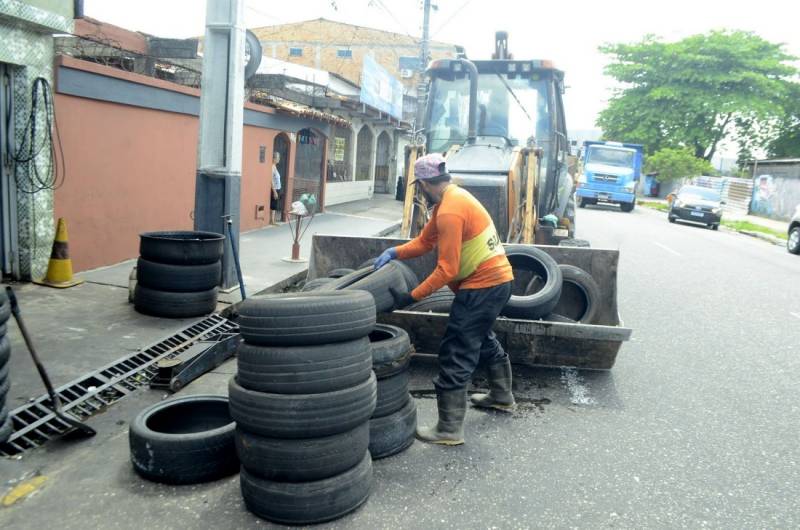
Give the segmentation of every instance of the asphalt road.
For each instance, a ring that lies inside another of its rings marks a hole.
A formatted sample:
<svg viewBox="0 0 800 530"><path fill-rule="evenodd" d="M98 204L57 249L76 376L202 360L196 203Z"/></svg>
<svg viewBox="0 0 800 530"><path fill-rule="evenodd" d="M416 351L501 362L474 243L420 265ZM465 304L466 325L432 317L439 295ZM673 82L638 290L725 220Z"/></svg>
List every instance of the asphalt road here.
<svg viewBox="0 0 800 530"><path fill-rule="evenodd" d="M578 232L598 247L621 249L619 307L625 325L634 329L633 339L624 345L611 372L582 372L566 369L516 370L515 394L523 402L513 416L469 411L466 426L467 445L454 449L415 443L405 454L375 462L375 485L370 500L359 511L322 528L788 528L800 526L800 474L798 378L800 371L800 257L788 255L783 249L741 235L667 223L663 213L639 209L629 214L598 208L579 211ZM98 418L100 434L95 440L50 448L0 468L19 477L34 470L50 477L40 492L10 508L0 508L0 526L7 528L269 528L243 509L236 477L201 486L173 487L150 484L136 477L129 466L125 422L142 406L161 397L144 395L132 399ZM435 367L418 362L413 381L421 423L432 422L436 414L428 380ZM189 393L224 392L231 370L208 377L187 389Z"/></svg>

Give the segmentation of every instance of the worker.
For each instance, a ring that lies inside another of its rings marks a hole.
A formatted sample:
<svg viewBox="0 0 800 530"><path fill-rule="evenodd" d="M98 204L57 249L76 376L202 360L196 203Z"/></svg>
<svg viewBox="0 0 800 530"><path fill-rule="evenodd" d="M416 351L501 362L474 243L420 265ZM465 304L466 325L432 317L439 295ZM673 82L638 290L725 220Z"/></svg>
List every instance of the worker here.
<svg viewBox="0 0 800 530"><path fill-rule="evenodd" d="M447 284L456 294L452 304L448 324L439 348L439 373L434 379L437 397L438 421L434 427L417 428L417 438L423 441L446 445L464 444L463 424L466 413L466 389L479 362L488 365L490 393L474 395L471 400L474 406L509 411L515 404L511 389L512 376L509 358L492 330L492 325L511 297L513 274L503 246L489 214L473 195L452 183L441 154L429 154L417 160L414 167L415 181L428 202L434 205L432 217L418 237L405 244L385 250L376 260L375 269L380 268L394 259L411 259L438 249L438 263L432 274L410 293L392 290L396 309L401 309L428 296Z"/></svg>
<svg viewBox="0 0 800 530"><path fill-rule="evenodd" d="M280 206L281 176L277 166L280 162L281 155L279 151L274 151L273 155L272 172L272 186L270 198L270 225L276 225L276 212L281 209Z"/></svg>

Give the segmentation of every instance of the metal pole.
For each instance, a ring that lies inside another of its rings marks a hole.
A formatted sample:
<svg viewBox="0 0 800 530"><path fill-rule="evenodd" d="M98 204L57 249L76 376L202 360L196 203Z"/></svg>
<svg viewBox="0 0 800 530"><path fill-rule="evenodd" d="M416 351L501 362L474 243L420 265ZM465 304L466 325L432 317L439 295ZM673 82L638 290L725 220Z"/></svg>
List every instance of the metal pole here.
<svg viewBox="0 0 800 530"><path fill-rule="evenodd" d="M424 75L428 63L429 49L429 38L430 20L431 0L424 0L423 31L421 43L419 73L420 77L417 89L417 113L415 129L419 130L423 122L427 96L427 86L425 82Z"/></svg>
<svg viewBox="0 0 800 530"><path fill-rule="evenodd" d="M226 234L226 216L230 216L231 222L229 236L232 244L225 247L222 263L222 289L232 289L238 282L232 250L236 245L239 235L244 89L245 32L243 16L243 0L207 0L206 31L203 46L203 64L199 137L195 200L194 229Z"/></svg>

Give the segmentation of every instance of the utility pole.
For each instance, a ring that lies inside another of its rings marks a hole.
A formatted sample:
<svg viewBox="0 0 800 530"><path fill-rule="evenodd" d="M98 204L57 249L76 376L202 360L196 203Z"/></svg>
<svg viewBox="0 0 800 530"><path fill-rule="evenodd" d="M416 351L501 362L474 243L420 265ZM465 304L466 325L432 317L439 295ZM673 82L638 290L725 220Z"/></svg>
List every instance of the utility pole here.
<svg viewBox="0 0 800 530"><path fill-rule="evenodd" d="M194 222L195 230L210 231L232 237L238 248L240 213L244 88L245 30L243 16L243 0L207 0L206 25L203 60L199 139L195 197ZM222 263L222 288L226 290L234 288L238 283L230 242L226 241ZM231 216L232 223L230 233L226 232L226 216Z"/></svg>
<svg viewBox="0 0 800 530"><path fill-rule="evenodd" d="M424 115L427 98L427 86L425 82L425 71L427 66L429 54L429 40L430 20L431 0L424 0L423 13L423 29L420 54L419 82L417 88L417 113L415 129L419 130L424 119Z"/></svg>

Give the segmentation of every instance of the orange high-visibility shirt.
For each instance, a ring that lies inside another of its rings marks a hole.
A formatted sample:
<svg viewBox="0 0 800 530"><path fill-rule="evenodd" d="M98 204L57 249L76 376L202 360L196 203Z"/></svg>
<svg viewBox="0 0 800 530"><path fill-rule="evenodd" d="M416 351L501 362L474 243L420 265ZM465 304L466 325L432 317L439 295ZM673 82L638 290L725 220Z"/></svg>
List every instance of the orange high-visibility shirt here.
<svg viewBox="0 0 800 530"><path fill-rule="evenodd" d="M410 293L415 300L420 300L448 284L453 291L461 289L478 289L496 286L513 280L512 268L506 256L490 215L479 201L467 191L452 184L446 187L441 202L434 207L432 219L428 222L419 236L411 241L396 248L397 257L402 260L421 256L438 247L438 260L436 270Z"/></svg>

